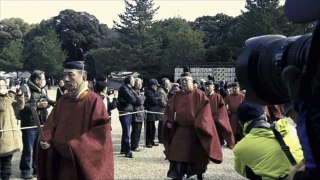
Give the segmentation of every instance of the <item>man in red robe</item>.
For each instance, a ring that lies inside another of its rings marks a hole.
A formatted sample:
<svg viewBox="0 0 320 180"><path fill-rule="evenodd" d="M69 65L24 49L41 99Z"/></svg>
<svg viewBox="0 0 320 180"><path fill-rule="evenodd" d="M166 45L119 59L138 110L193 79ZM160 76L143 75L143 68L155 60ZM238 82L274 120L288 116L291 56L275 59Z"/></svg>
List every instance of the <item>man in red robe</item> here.
<svg viewBox="0 0 320 180"><path fill-rule="evenodd" d="M245 95L240 92L240 88L238 83L236 82L231 85L231 94L227 95L225 101L227 108L229 116L230 124L232 128L234 136L235 141L237 142L241 140L243 136L243 130L239 120L238 119L237 111L239 106L242 101L244 101Z"/></svg>
<svg viewBox="0 0 320 180"><path fill-rule="evenodd" d="M212 81L210 80L205 82L205 92L210 102L211 111L214 122L219 136L219 139L222 146L226 140L226 142L228 147L231 149L235 146L235 142L232 129L230 125L229 119L226 107L222 96L214 91L215 87Z"/></svg>
<svg viewBox="0 0 320 180"><path fill-rule="evenodd" d="M189 176L196 175L198 179L203 179L203 173L205 173L207 165L210 161L217 163L222 163L222 154L221 147L215 125L211 115L210 103L203 91L193 87L193 80L189 72L183 74L180 80L181 86L181 90L171 97L167 105L164 116L164 126L163 143L165 148L164 153L166 157L170 162L170 167L167 176L176 179L181 179L185 177L185 175Z"/></svg>
<svg viewBox="0 0 320 180"><path fill-rule="evenodd" d="M102 99L95 93L89 90L85 85L86 77L85 65L79 61L73 61L65 64L64 75L63 79L68 93L62 96L51 112L43 128L43 136L39 136L39 143L37 147L37 155L38 179L55 180L66 179L70 180L87 179L93 180L102 179L114 179L114 170L113 149L112 145L110 119L104 106Z"/></svg>

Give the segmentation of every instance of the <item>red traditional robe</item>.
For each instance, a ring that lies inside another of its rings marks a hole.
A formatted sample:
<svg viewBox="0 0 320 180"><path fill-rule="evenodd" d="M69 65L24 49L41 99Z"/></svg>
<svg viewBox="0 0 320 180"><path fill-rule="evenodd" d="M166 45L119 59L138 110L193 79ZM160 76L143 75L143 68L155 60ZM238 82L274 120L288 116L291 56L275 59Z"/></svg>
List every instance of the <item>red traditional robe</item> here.
<svg viewBox="0 0 320 180"><path fill-rule="evenodd" d="M221 163L223 158L220 144L215 125L211 113L209 101L205 94L200 89L195 89L191 92L186 94L182 92L177 92L173 97L169 99L164 116L164 137L163 141L165 148L164 152L168 160L183 162L193 162L203 167L207 165L210 160L216 163ZM174 133L165 125L174 118L176 113Z"/></svg>
<svg viewBox="0 0 320 180"><path fill-rule="evenodd" d="M231 94L227 95L225 102L228 107L230 124L233 131L234 136L236 141L240 141L243 136L243 130L238 119L237 112L239 106L242 101L244 101L245 97L245 95L241 93L239 94Z"/></svg>
<svg viewBox="0 0 320 180"><path fill-rule="evenodd" d="M220 142L223 143L224 139L227 143L227 145L229 148L233 148L235 144L235 140L233 134L232 128L231 128L227 111L224 101L221 95L217 93L215 93L206 96L209 98L212 116L215 123L216 128L219 136Z"/></svg>
<svg viewBox="0 0 320 180"><path fill-rule="evenodd" d="M43 128L44 135L44 139L39 136L41 141L45 140L51 145L49 149L45 150L41 149L38 143L37 152L37 168L38 172L37 179L57 180L61 179L66 180L89 179L91 180L114 179L114 170L113 149L111 137L111 130L110 121L102 100L98 95L91 91L86 91L76 100L67 96L69 94L63 95L51 112Z"/></svg>

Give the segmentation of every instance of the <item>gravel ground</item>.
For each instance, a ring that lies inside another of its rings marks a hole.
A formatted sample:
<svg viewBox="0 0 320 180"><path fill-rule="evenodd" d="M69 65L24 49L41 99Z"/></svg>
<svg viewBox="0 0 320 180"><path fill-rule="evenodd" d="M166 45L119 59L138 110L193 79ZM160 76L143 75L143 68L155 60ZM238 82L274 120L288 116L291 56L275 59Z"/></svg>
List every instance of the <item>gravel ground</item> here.
<svg viewBox="0 0 320 180"><path fill-rule="evenodd" d="M168 179L166 175L169 165L168 161L166 161L163 152L164 148L162 144L159 146L151 148L144 148L139 152L134 152L134 158L126 158L120 155L121 127L118 116L118 113L115 109L112 113L112 135L114 151L115 175L115 179ZM245 179L237 174L233 168L234 164L234 159L231 149L223 148L224 159L223 163L219 164L215 164L211 163L208 165L208 169L205 175L205 179ZM16 180L20 179L19 163L20 159L21 153L15 153L12 162L13 163L12 167L13 173L11 178ZM50 99L55 99L56 88L52 88L51 90L48 90ZM144 130L141 137L140 146L143 147L144 145ZM196 179L196 177L192 177L189 179Z"/></svg>

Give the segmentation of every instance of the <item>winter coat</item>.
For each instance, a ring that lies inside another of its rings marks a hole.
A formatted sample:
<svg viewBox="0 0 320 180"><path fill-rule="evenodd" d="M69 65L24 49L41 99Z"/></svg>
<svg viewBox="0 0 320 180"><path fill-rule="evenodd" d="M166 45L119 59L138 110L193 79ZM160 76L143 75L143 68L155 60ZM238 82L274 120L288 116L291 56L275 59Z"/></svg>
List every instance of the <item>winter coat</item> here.
<svg viewBox="0 0 320 180"><path fill-rule="evenodd" d="M38 113L41 122L39 123L43 124L45 123L48 113L47 108L48 108L55 103L47 97L47 93L44 88L40 88L33 83L33 82L29 80L27 84L22 86L21 85L21 89L24 94L25 100L25 105L24 107L21 111L20 109L21 127L34 126L36 125L36 122L32 114L31 109L33 107L37 108ZM37 107L37 103L42 100L43 99L44 99L48 101L48 106L45 108L38 108Z"/></svg>
<svg viewBox="0 0 320 180"><path fill-rule="evenodd" d="M261 128L252 128L250 132L240 141L236 145L233 150L235 158L235 170L241 175L249 178L245 166L249 167L256 175L261 176L262 179L277 179L281 177L284 177L289 174L289 171L292 166L289 161L275 137L273 132L271 129ZM299 163L303 158L303 154L301 146L294 127L290 127L287 119L279 119L276 123L275 129L281 134L287 146L289 146L291 152L297 163ZM248 125L248 121L244 126L244 132Z"/></svg>
<svg viewBox="0 0 320 180"><path fill-rule="evenodd" d="M133 112L133 104L137 103L136 102L136 98L133 93L133 89L127 85L125 84L124 84L119 88L118 93L118 105L117 107L119 111L119 113Z"/></svg>
<svg viewBox="0 0 320 180"><path fill-rule="evenodd" d="M144 109L144 104L143 106L145 99L146 99L144 95L139 92L141 91L135 90L133 92L137 100L133 107L135 112L138 111L143 111ZM135 122L142 122L144 121L146 116L145 113L146 112L139 112L135 114L134 113L133 120Z"/></svg>
<svg viewBox="0 0 320 180"><path fill-rule="evenodd" d="M15 114L13 105L14 106L16 106L20 111L24 106L25 102L24 101L24 95L19 96L15 96L14 94L9 92L5 95L1 95L0 98L0 130L14 129L19 128L17 120ZM0 157L5 156L7 156L14 153L14 152L18 151L23 148L22 147L21 131L19 130L16 130L12 131L8 131L0 132Z"/></svg>
<svg viewBox="0 0 320 180"><path fill-rule="evenodd" d="M165 110L166 104L167 106L168 98L168 90L163 87L161 87L157 89L156 94L159 98L159 101L158 112L162 112L162 114ZM161 121L163 120L163 115L159 114L157 114L156 118Z"/></svg>
<svg viewBox="0 0 320 180"><path fill-rule="evenodd" d="M159 98L156 94L156 91L153 89L149 87L145 89L145 95L146 99L144 103L144 106L146 110L153 112L158 112L159 106L160 103ZM147 113L147 121L157 121L157 114L153 113Z"/></svg>

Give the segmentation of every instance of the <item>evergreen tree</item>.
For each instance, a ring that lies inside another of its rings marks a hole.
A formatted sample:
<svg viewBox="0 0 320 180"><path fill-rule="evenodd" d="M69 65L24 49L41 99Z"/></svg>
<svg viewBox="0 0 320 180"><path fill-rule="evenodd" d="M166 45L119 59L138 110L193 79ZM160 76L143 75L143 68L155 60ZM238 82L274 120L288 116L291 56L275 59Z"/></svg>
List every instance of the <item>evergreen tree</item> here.
<svg viewBox="0 0 320 180"><path fill-rule="evenodd" d="M128 68L134 70L138 70L142 73L149 73L142 71L149 70L156 70L155 67L158 66L157 62L159 58L159 54L158 46L155 40L155 34L151 31L153 23L153 19L159 7L154 8L153 0L135 0L131 3L127 0L125 0L125 12L119 15L120 23L114 22L114 27L119 34L119 41L117 46L120 51L120 60L124 65L128 65Z"/></svg>
<svg viewBox="0 0 320 180"><path fill-rule="evenodd" d="M21 42L22 41L14 40L16 41L12 41L3 48L0 53L0 64L1 70L8 71L6 72L11 72L21 70L23 66L22 61L22 56L23 46Z"/></svg>
<svg viewBox="0 0 320 180"><path fill-rule="evenodd" d="M56 75L62 72L62 65L66 58L66 53L61 50L61 43L56 34L54 31L48 31L45 35L41 36L36 36L31 42L27 43L25 48L24 51L24 63L23 65L25 70L32 71L35 69L40 69L46 72L49 76Z"/></svg>
<svg viewBox="0 0 320 180"><path fill-rule="evenodd" d="M283 7L279 5L279 0L257 0L255 1L251 0L247 0L247 4L246 6L247 12L242 12L242 14L233 20L228 36L227 40L231 50L234 55L238 55L242 50L245 40L252 37L270 34L279 34L287 36L294 35L303 34L310 30L311 32L311 28L310 24L295 24L288 22L287 18L285 17Z"/></svg>

